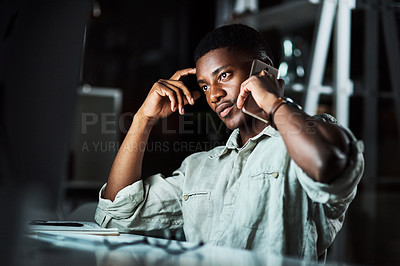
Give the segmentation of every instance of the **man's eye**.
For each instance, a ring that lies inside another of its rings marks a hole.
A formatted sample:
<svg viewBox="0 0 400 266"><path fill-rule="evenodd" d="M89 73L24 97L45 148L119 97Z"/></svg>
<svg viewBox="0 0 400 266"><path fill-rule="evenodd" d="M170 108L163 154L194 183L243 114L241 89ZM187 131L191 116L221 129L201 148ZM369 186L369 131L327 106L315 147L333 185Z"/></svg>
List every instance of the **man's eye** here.
<svg viewBox="0 0 400 266"><path fill-rule="evenodd" d="M221 73L220 78L221 79L226 79L229 75L229 73L225 72L223 73Z"/></svg>
<svg viewBox="0 0 400 266"><path fill-rule="evenodd" d="M205 93L208 89L209 88L205 85L202 85L204 86L201 86L202 89Z"/></svg>

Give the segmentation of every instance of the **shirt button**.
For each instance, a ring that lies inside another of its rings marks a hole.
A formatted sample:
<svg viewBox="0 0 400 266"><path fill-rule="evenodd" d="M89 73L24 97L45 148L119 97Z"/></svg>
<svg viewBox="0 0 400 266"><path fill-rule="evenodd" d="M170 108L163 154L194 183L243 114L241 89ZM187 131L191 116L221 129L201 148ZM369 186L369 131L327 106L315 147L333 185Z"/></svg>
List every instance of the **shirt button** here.
<svg viewBox="0 0 400 266"><path fill-rule="evenodd" d="M279 174L278 172L273 172L272 175L273 178L278 178Z"/></svg>
<svg viewBox="0 0 400 266"><path fill-rule="evenodd" d="M189 197L188 195L184 195L183 199L184 197L184 201L187 201Z"/></svg>

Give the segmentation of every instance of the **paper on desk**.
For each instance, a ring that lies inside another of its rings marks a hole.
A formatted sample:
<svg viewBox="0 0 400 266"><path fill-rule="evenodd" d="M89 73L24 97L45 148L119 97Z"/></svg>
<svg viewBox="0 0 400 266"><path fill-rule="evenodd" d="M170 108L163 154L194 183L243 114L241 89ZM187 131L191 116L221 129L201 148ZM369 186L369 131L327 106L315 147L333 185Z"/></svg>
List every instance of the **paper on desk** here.
<svg viewBox="0 0 400 266"><path fill-rule="evenodd" d="M28 233L32 233L34 234L39 232L54 233L58 233L67 232L73 234L77 234L100 235L119 235L119 230L116 228L104 228L93 222L75 221L67 221L71 223L78 223L84 225L79 227L72 226L44 225L28 225L26 229ZM49 221L47 222L62 224L66 222L66 221Z"/></svg>
<svg viewBox="0 0 400 266"><path fill-rule="evenodd" d="M30 234L29 237L53 244L53 245L70 248L76 249L97 251L106 250L110 249L110 245L117 245L125 243L129 245L137 243L138 244L142 244L146 237L137 235L127 234L128 235L123 234L118 236L112 235L99 235L77 234L66 231L62 232L44 232L38 232L35 234Z"/></svg>
<svg viewBox="0 0 400 266"><path fill-rule="evenodd" d="M124 248L133 248L136 250L147 249L151 248L156 250L163 251L160 247L167 247L171 250L184 248L193 248L199 245L195 243L181 242L173 240L162 239L132 234L122 234L118 236L106 235L101 236L97 235L90 235L74 234L66 231L57 233L51 232L39 232L34 235L30 235L32 238L37 239L54 244L54 245L78 249L95 250L111 250Z"/></svg>

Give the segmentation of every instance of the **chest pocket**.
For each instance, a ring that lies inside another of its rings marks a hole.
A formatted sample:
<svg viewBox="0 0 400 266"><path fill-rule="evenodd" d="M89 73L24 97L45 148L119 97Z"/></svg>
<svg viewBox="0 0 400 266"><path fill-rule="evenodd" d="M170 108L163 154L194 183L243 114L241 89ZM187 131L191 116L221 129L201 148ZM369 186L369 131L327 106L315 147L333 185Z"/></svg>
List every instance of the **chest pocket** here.
<svg viewBox="0 0 400 266"><path fill-rule="evenodd" d="M199 192L195 192L185 193L183 196L183 208L189 211L188 214L190 216L211 216L212 211L210 207L210 192L198 191Z"/></svg>
<svg viewBox="0 0 400 266"><path fill-rule="evenodd" d="M198 191L192 192L184 193L182 197L182 201L185 233L188 241L203 241L207 239L210 231L211 219L213 210L211 205L210 192L204 191Z"/></svg>
<svg viewBox="0 0 400 266"><path fill-rule="evenodd" d="M283 202L282 204L283 194L282 182L283 177L281 172L277 171L270 171L241 178L240 185L236 201L233 220L237 221L237 225L253 229L265 229L266 225L270 226L276 218L276 216L282 208Z"/></svg>

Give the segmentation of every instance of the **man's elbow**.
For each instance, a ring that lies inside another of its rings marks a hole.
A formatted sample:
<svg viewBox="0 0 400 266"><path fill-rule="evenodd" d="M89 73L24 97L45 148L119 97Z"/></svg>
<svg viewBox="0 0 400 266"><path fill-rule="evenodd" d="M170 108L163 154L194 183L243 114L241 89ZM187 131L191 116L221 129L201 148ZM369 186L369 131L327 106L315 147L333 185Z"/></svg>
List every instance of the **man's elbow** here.
<svg viewBox="0 0 400 266"><path fill-rule="evenodd" d="M329 183L333 182L336 178L342 174L346 167L348 163L349 158L347 150L341 150L336 148L332 148L332 149L324 154L323 158L319 164L317 172L315 176L315 181L323 183Z"/></svg>

